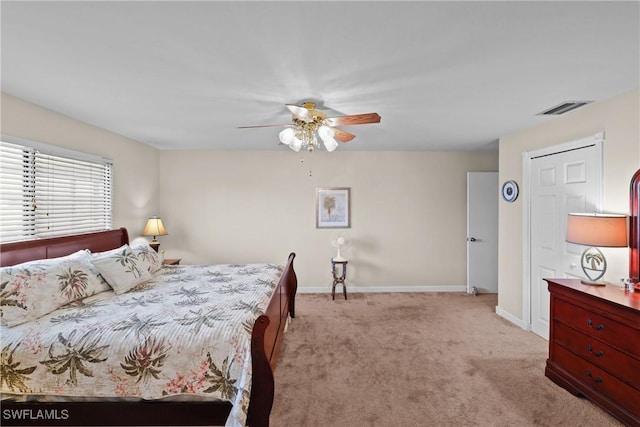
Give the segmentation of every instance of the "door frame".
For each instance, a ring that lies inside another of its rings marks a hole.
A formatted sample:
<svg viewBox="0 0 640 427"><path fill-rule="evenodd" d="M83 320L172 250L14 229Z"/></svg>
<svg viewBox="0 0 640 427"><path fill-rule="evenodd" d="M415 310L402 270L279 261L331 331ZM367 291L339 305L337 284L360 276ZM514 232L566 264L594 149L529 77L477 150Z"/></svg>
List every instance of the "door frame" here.
<svg viewBox="0 0 640 427"><path fill-rule="evenodd" d="M582 148L594 145L596 150L596 199L594 203L597 212L602 212L603 190L603 156L604 132L600 132L591 136L582 138L532 151L526 151L522 153L523 159L523 212L523 226L522 230L523 252L523 267L522 274L523 304L522 308L524 325L526 330L531 331L532 320L531 315L531 258L530 218L531 202L530 195L531 173L531 163L534 158L551 155Z"/></svg>

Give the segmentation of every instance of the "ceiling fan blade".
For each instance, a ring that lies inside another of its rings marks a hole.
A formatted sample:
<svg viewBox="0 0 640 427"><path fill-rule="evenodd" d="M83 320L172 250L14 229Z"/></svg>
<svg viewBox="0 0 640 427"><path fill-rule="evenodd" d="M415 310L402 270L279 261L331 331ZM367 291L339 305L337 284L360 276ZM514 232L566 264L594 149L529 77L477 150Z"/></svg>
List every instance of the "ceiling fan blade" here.
<svg viewBox="0 0 640 427"><path fill-rule="evenodd" d="M337 128L333 128L334 134L333 138L341 142L345 143L350 141L354 139L355 135Z"/></svg>
<svg viewBox="0 0 640 427"><path fill-rule="evenodd" d="M330 126L341 126L362 124L377 123L381 122L381 117L376 113L366 113L362 114L350 115L328 118L326 119L325 123Z"/></svg>
<svg viewBox="0 0 640 427"><path fill-rule="evenodd" d="M309 105L298 106L293 104L286 104L286 106L292 113L296 117L307 122L315 120L322 120L326 119L326 114L322 111L315 108L315 104L309 102Z"/></svg>
<svg viewBox="0 0 640 427"><path fill-rule="evenodd" d="M240 129L253 128L273 127L283 127L290 126L290 123L286 123L288 124L277 124L263 125L243 126L237 126L236 128Z"/></svg>
<svg viewBox="0 0 640 427"><path fill-rule="evenodd" d="M306 119L311 117L310 110L304 107L292 104L286 104L286 106L292 114L302 119Z"/></svg>

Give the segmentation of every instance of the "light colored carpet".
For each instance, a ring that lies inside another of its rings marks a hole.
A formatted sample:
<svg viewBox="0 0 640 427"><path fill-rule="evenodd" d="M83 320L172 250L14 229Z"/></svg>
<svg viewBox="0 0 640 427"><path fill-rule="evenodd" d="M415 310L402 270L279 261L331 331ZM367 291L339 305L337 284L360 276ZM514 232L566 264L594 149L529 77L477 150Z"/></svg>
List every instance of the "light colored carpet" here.
<svg viewBox="0 0 640 427"><path fill-rule="evenodd" d="M302 294L297 296L296 314L286 335L276 371L276 393L270 422L275 427L389 426L619 426L616 420L586 400L575 397L546 378L543 373L549 344L532 333L524 331L496 315L497 296L488 294L476 296L459 293L370 293L349 295L350 300L344 301L341 295L333 302L330 295Z"/></svg>

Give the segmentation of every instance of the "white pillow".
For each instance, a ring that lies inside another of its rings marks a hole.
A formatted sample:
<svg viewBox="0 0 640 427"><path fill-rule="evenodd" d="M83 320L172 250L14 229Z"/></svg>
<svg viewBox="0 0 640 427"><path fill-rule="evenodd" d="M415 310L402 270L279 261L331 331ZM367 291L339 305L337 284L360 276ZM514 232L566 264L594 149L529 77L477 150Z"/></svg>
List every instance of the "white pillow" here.
<svg viewBox="0 0 640 427"><path fill-rule="evenodd" d="M129 246L125 244L121 247L113 250L91 255L91 259L96 268L107 282L113 289L116 294L121 294L127 292L136 286L149 280L152 278L148 268L148 263L141 262Z"/></svg>
<svg viewBox="0 0 640 427"><path fill-rule="evenodd" d="M147 243L141 243L137 244L131 245L131 249L138 259L141 266L145 266L152 274L156 272L161 269L163 264L161 259L158 253Z"/></svg>
<svg viewBox="0 0 640 427"><path fill-rule="evenodd" d="M95 294L110 289L108 285L101 279L91 263L90 253L84 249L64 257L31 261L13 266L0 268L0 312L2 323L8 326L13 326L33 320L51 312L66 304Z"/></svg>

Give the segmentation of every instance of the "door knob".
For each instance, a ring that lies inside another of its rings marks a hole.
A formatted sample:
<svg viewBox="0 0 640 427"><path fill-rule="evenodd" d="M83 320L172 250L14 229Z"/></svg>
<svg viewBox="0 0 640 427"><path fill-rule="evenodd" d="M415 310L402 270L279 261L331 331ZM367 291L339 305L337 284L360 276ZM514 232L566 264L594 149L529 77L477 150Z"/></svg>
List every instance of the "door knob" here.
<svg viewBox="0 0 640 427"><path fill-rule="evenodd" d="M473 237L468 238L466 239L471 242L475 242L477 239Z"/></svg>

